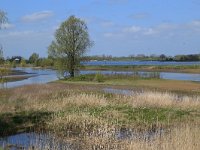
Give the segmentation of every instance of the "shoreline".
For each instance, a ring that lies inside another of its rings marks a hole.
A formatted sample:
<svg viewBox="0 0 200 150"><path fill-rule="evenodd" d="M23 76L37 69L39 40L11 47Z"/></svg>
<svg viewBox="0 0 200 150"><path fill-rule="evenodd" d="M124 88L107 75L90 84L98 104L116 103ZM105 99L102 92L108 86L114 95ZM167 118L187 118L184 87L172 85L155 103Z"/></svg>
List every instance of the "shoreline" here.
<svg viewBox="0 0 200 150"><path fill-rule="evenodd" d="M196 74L200 74L200 65L190 66L160 66L148 65L150 66L145 65L137 66L138 65L132 66L134 65L126 66L105 66L101 65L103 66L84 66L80 68L80 70L84 70L103 71L137 71L154 72L164 72L177 73L181 73Z"/></svg>

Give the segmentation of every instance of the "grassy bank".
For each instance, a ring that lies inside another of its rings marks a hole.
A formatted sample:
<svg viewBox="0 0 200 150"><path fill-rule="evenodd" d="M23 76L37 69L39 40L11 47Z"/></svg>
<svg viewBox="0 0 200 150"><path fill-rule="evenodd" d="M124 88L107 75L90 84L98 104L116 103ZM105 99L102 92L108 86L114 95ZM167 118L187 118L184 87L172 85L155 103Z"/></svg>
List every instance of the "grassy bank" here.
<svg viewBox="0 0 200 150"><path fill-rule="evenodd" d="M0 83L4 83L11 82L19 81L27 79L31 77L35 77L33 76L26 76L22 75L20 76L16 76L2 77L4 78L0 79Z"/></svg>
<svg viewBox="0 0 200 150"><path fill-rule="evenodd" d="M132 149L137 146L144 147L150 144L152 148L158 147L162 143L166 145L177 138L179 133L184 134L190 131L190 134L185 137L179 138L179 141L183 143L182 148L184 148L185 144L191 144L195 148L200 148L196 140L184 144L184 140L191 137L193 140L196 135L200 124L200 101L199 96L193 97L187 96L179 97L178 95L166 92L151 92L139 93L131 96L99 93L95 90L86 89L87 86L77 86L59 83L50 83L52 84L38 85L32 85L6 90L0 90L0 135L5 135L32 130L49 132L55 134L63 139L67 141L71 140L76 143L78 142L81 149L92 149L102 147L105 149L109 149L112 147L116 149ZM121 140L116 138L116 134L124 130L130 130L134 133L138 133L142 134L142 138L135 138L139 140ZM144 132L155 132L161 129L167 131L161 135L164 137L153 140L152 144L146 141ZM172 135L175 134L172 139L167 137ZM175 142L173 146L177 146ZM183 133L182 131L187 131Z"/></svg>
<svg viewBox="0 0 200 150"><path fill-rule="evenodd" d="M141 76L137 74L129 75L118 74L108 75L104 75L97 73L98 74L81 75L77 77L63 80L55 81L59 83L75 84L99 86L101 85L108 86L112 86L113 88L132 89L134 90L137 89L156 91L178 92L179 93L193 95L200 94L200 84L197 82L187 81L169 80L161 79L159 78L160 74L155 72L145 77L141 77Z"/></svg>
<svg viewBox="0 0 200 150"><path fill-rule="evenodd" d="M200 73L200 65L196 65L180 66L171 65L167 66L161 66L145 65L123 66L106 66L102 65L104 66L85 66L80 69L87 70L105 70L122 71L140 71L157 72L170 72L191 73Z"/></svg>

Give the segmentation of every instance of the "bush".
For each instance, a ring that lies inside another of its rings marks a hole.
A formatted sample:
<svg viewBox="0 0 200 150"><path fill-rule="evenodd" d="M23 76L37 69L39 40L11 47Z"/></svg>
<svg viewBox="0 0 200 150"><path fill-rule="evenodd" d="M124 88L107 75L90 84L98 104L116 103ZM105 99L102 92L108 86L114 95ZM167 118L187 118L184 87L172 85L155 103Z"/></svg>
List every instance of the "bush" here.
<svg viewBox="0 0 200 150"><path fill-rule="evenodd" d="M105 81L104 80L104 76L100 73L99 72L97 73L96 74L94 78L94 81L101 82Z"/></svg>

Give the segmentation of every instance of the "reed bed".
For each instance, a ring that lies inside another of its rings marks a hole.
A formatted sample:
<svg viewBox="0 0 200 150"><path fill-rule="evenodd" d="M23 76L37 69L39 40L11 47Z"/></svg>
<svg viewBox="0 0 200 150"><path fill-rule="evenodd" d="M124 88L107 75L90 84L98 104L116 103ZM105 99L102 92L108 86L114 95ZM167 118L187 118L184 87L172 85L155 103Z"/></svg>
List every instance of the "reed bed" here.
<svg viewBox="0 0 200 150"><path fill-rule="evenodd" d="M108 150L112 149L119 150L131 150L135 149L140 150L169 150L173 149L180 150L199 150L200 146L199 139L200 141L200 127L196 124L191 125L185 124L167 130L161 134L158 134L154 136L149 136L148 138L143 134L142 136L134 137L123 139L119 139L113 136L109 135L107 130L102 136L89 135L82 137L75 138L69 137L63 139L50 133L32 133L28 134L29 139L30 137L29 145L24 146L22 145L20 146L9 144L6 147L6 142L4 148L17 148L33 150L52 150L56 149L71 150L75 150L79 149L86 150L101 150L99 149ZM20 141L19 144L20 145Z"/></svg>
<svg viewBox="0 0 200 150"><path fill-rule="evenodd" d="M0 129L3 134L7 130L18 130L26 127L30 127L38 131L42 128L44 131L62 138L62 140L71 141L78 145L79 149L151 149L161 149L165 150L172 149L200 149L199 141L200 134L199 130L200 122L199 113L200 107L200 96L180 96L175 94L164 92L151 92L135 93L132 95L120 95L114 94L110 97L106 93L90 92L78 88L74 89L57 84L45 84L43 85L32 85L6 90L0 90L0 93L4 93L0 97L0 125L4 128ZM34 146L34 149L40 149L40 142ZM47 141L45 149L51 149ZM60 146L55 144L59 141L55 141L54 148L56 149ZM150 138L145 138L148 133ZM157 135L158 130L160 134ZM121 135L125 133L125 136ZM124 130L129 132L124 132Z"/></svg>
<svg viewBox="0 0 200 150"><path fill-rule="evenodd" d="M153 150L173 150L171 149L180 150L196 150L200 149L200 142L199 144L200 138L200 127L197 125L185 125L181 127L176 127L171 129L170 132L154 139L149 142L149 141L142 140L132 141L129 143L127 149L133 150L131 149Z"/></svg>
<svg viewBox="0 0 200 150"><path fill-rule="evenodd" d="M140 93L136 93L130 96L127 96L119 97L120 101L130 104L134 107L154 107L162 108L166 107L187 109L190 108L200 108L200 97L198 96L188 97L190 96L178 96L178 95L167 92L157 92L145 91L147 92Z"/></svg>

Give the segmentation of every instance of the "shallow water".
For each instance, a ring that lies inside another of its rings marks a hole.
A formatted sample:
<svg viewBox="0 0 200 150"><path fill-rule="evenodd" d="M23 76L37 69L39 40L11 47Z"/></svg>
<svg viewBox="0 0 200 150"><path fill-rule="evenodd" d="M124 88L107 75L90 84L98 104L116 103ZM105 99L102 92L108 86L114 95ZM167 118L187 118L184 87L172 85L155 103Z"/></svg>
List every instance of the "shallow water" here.
<svg viewBox="0 0 200 150"><path fill-rule="evenodd" d="M165 65L183 65L181 66L188 65L200 65L200 61L188 62L183 62L167 61L90 61L86 62L81 63L85 65L96 66L102 65L107 66L116 66L131 65L156 65L160 66Z"/></svg>
<svg viewBox="0 0 200 150"><path fill-rule="evenodd" d="M42 84L57 80L58 80L56 73L56 71L49 69L40 69L24 68L15 68L15 70L22 71L28 73L27 76L31 76L30 78L18 81L5 83L4 84L0 84L0 88L5 88L3 87L9 88L16 87L24 85L35 84Z"/></svg>
<svg viewBox="0 0 200 150"><path fill-rule="evenodd" d="M45 149L55 150L55 149L59 150L66 149L71 150L75 150L80 149L80 146L81 142L80 137L73 137L73 140L69 138L67 141L63 141L60 137L60 139L56 138L53 134L39 133L32 132L30 133L22 133L5 137L4 138L0 138L0 147L11 150L26 149L30 149L30 148L34 149L38 149L42 150ZM137 132L131 129L121 128L121 129L115 132L114 132L113 136L116 141L119 140L129 140L133 141L134 140L139 139L147 141L150 141L159 136L161 136L165 133L163 129L152 130L141 132ZM88 135L88 136L92 137L96 135ZM105 135L101 135L105 137L107 136Z"/></svg>
<svg viewBox="0 0 200 150"><path fill-rule="evenodd" d="M121 89L107 88L103 88L103 91L106 93L116 94L129 95L134 95L134 91L132 90Z"/></svg>
<svg viewBox="0 0 200 150"><path fill-rule="evenodd" d="M23 68L16 68L14 69L29 73L26 75L31 77L30 78L19 81L4 83L5 84L0 84L0 88L9 88L21 86L31 84L42 84L57 80L58 80L57 74L55 70L47 69L41 69ZM165 79L176 80L193 81L200 82L200 74L194 74L180 73L176 73L160 72L160 78ZM136 72L128 71L89 71L83 70L85 71L80 71L80 74L94 74L99 72L103 74L126 74L128 75L133 74ZM138 73L142 76L148 76L152 74L152 72L140 72Z"/></svg>
<svg viewBox="0 0 200 150"><path fill-rule="evenodd" d="M52 150L57 149L77 149L77 148L74 144L69 142L65 142L60 139L58 140L55 136L48 134L42 133L38 133L32 132L30 133L22 133L5 137L4 138L0 138L0 147L5 148L3 149L9 148L9 150L13 150L34 148L42 150L47 148Z"/></svg>
<svg viewBox="0 0 200 150"><path fill-rule="evenodd" d="M160 78L163 79L177 80L190 81L195 81L200 82L200 74L196 74L184 73L178 73L164 72L160 72ZM107 74L125 74L130 75L136 73L132 71L81 71L81 74L94 74L100 72L98 73ZM147 77L153 73L151 72L138 72L141 76L145 77L145 76Z"/></svg>

